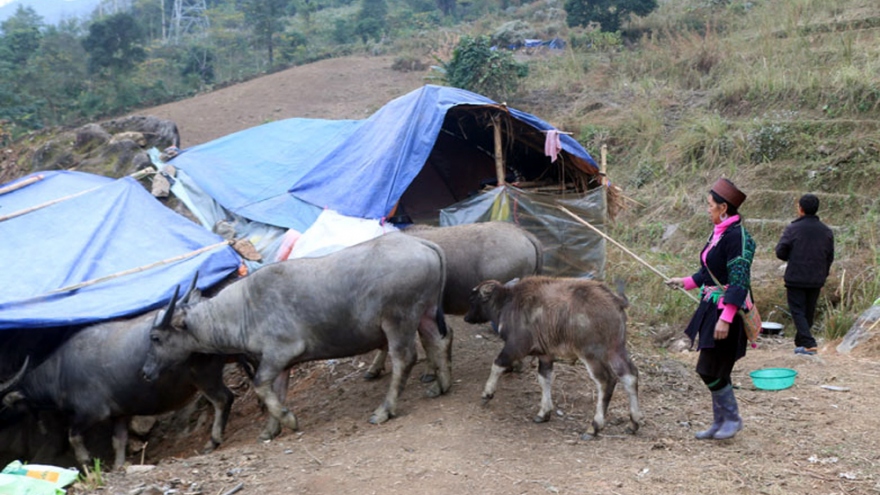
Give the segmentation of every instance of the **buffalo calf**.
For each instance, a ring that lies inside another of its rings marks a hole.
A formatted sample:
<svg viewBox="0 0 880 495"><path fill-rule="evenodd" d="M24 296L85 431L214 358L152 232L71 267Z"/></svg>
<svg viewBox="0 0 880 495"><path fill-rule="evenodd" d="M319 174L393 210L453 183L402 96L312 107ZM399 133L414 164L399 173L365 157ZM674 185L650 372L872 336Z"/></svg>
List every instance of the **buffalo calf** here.
<svg viewBox="0 0 880 495"><path fill-rule="evenodd" d="M543 277L528 277L514 284L503 285L495 280L484 281L472 290L470 311L463 318L470 323L494 322L505 345L494 362L482 395L484 401L490 400L494 395L500 375L511 367L512 363L529 355L539 358L538 379L542 389L541 409L535 419L536 423L548 421L554 408L551 395L554 359L569 360L578 359L585 365L597 387L596 411L592 423L582 438L592 438L604 425L608 406L618 379L622 381L629 397L631 426L627 430L635 434L642 416L638 404L638 372L628 355L626 348L626 308L628 303L624 296L614 293L600 282L589 280Z"/></svg>

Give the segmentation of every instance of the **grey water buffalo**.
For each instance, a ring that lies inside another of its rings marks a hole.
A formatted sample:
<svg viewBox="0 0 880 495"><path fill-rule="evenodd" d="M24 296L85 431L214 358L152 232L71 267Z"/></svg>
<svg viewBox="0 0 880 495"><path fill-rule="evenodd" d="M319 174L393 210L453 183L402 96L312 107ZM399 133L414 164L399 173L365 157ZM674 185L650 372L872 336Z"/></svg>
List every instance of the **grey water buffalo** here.
<svg viewBox="0 0 880 495"><path fill-rule="evenodd" d="M243 354L257 366L253 381L255 390L274 420L293 430L298 428L297 418L282 402L272 385L274 380L295 363L352 356L387 346L392 357L393 375L386 397L369 419L376 425L395 415L398 396L403 390L416 358L415 340L418 333L428 354L438 363L438 382L428 394L438 395L447 391L451 381L445 346L450 345L442 315L441 301L445 278L445 256L436 244L394 232L320 258L295 259L269 265L226 287L212 298L166 310L168 322L156 326L151 333L151 345L143 370L148 380L167 367L188 358L194 352L225 354ZM264 432L272 436L276 433L271 423Z"/></svg>
<svg viewBox="0 0 880 495"><path fill-rule="evenodd" d="M92 427L106 420L114 420L113 444L115 468L124 465L128 436L128 422L132 416L153 416L178 409L192 399L198 390L214 405L215 413L211 436L206 445L208 451L220 444L233 400L233 394L223 383L222 376L225 358L221 356L195 355L167 370L151 383L144 381L142 371L149 345L149 338L158 310L134 318L97 324L78 331L39 364L28 370L27 359L17 375L5 381L0 388L0 395L7 406L22 406L39 410L58 410L68 417L69 428L68 437L78 463L87 465L91 457L82 436Z"/></svg>
<svg viewBox="0 0 880 495"><path fill-rule="evenodd" d="M537 356L539 361L538 378L542 391L540 410L534 421L540 422L548 421L554 406L551 395L554 359L579 360L585 365L597 387L596 411L592 423L582 438L592 438L603 428L608 406L618 379L622 381L629 398L630 420L629 432L636 433L642 416L638 404L638 370L629 357L626 347L626 308L629 304L622 292L618 295L598 281L566 278L528 277L508 286L494 280L481 283L472 292L470 309L464 319L470 323L494 322L505 345L494 361L482 395L485 402L493 398L499 377L516 360L529 355Z"/></svg>
<svg viewBox="0 0 880 495"><path fill-rule="evenodd" d="M489 222L443 227L416 225L406 228L403 233L434 242L442 248L446 256L446 283L442 308L445 314L463 315L467 312L472 289L482 281L491 280L509 281L513 279L540 274L543 268L543 250L541 242L534 235L512 223L493 221ZM379 351L364 377L371 380L380 375L384 368L386 353ZM432 378L433 370L429 369L425 375Z"/></svg>

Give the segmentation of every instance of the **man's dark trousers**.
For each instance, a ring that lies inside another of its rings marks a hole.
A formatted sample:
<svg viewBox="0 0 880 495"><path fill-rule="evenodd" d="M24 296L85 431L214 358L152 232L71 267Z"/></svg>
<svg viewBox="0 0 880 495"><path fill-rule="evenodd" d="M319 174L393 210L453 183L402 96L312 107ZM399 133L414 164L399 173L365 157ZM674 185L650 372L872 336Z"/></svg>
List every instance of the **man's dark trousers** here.
<svg viewBox="0 0 880 495"><path fill-rule="evenodd" d="M800 347L813 348L817 346L817 342L812 335L811 330L813 324L817 303L821 288L807 288L787 287L787 299L792 318L796 328L795 345Z"/></svg>

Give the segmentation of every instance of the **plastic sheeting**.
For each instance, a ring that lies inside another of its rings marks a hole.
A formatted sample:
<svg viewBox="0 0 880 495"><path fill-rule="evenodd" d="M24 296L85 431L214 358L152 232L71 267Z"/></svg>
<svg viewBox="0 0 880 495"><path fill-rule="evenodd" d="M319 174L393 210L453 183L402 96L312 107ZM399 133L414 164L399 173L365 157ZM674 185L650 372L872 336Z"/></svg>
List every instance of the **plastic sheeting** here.
<svg viewBox="0 0 880 495"><path fill-rule="evenodd" d="M603 279L606 256L605 240L557 208L557 204L564 207L600 230L604 230L606 214L605 193L602 188L595 189L582 196L574 197L565 197L527 192L511 186L506 186L490 190L442 210L440 216L440 226L447 226L488 221L506 221L515 223L538 237L544 247L544 274L553 276L580 277Z"/></svg>
<svg viewBox="0 0 880 495"><path fill-rule="evenodd" d="M353 217L380 219L388 214L424 166L435 145L448 109L463 105L499 105L493 100L461 89L427 85L388 103L366 120L344 121L309 119L288 119L251 128L183 151L168 163L183 170L201 189L230 212L250 220L304 232L325 208ZM563 151L592 167L597 166L586 150L570 136L564 134L561 138ZM538 130L553 130L553 126L534 116L508 107L512 117Z"/></svg>
<svg viewBox="0 0 880 495"><path fill-rule="evenodd" d="M0 254L5 261L0 277L0 329L72 326L137 314L162 306L169 301L177 285L187 286L195 273L199 272L199 288L208 288L238 269L240 258L230 246L218 245L222 239L165 207L132 178L112 179L76 172L43 172L43 180L0 196L0 215L6 215L60 199L64 200L0 222Z"/></svg>

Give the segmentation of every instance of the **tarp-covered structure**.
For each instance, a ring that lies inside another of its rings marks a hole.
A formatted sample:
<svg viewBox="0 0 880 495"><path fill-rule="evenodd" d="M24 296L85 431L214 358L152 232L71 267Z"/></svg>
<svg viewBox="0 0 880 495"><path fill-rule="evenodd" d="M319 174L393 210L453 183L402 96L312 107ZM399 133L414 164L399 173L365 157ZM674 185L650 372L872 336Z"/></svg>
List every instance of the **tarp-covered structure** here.
<svg viewBox="0 0 880 495"><path fill-rule="evenodd" d="M566 133L553 133L559 145L554 161L546 152L548 131L557 131L552 125L534 116L461 89L428 85L389 102L365 120L286 119L248 129L182 151L169 161L177 178L172 189L209 229L221 221L235 225L236 235L248 237L269 262L280 245L280 235L286 228L305 233L325 208L350 217L384 220L405 215L417 222L437 223L440 210L480 196L485 190L506 191L508 200L469 202L475 210L489 208L482 218L518 221L526 211L516 207L540 189L547 194L539 199L551 206L529 209L535 233L549 245L572 252L568 258L588 260L589 264L567 263L556 270L560 274L601 276L604 263L604 243L594 235L575 233L575 227L551 204L558 199L577 203L589 194L595 198L568 206L576 212L594 211L588 215L601 229L605 215L605 195L597 163L579 143ZM476 214L458 214L448 218L476 218ZM276 227L276 232L271 232L255 225ZM552 229L565 222L561 232ZM501 182L514 186L495 187Z"/></svg>
<svg viewBox="0 0 880 495"><path fill-rule="evenodd" d="M169 301L176 286L187 287L197 271L200 289L210 287L237 270L241 262L239 256L223 239L171 210L157 200L134 177L115 179L79 172L50 171L30 175L0 187L0 255L5 261L0 276L0 330L71 327L138 314L161 306Z"/></svg>

